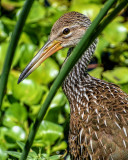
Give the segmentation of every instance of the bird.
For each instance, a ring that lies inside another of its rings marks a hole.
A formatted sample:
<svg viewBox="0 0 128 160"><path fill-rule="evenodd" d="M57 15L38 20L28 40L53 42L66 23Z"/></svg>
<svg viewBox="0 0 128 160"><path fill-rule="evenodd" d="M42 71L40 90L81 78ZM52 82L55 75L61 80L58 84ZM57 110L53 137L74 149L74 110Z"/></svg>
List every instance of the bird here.
<svg viewBox="0 0 128 160"><path fill-rule="evenodd" d="M69 73L62 84L62 88L69 102L70 106L70 113L69 136L68 140L69 144L69 151L71 160L84 160L88 159L93 160L128 160L128 95L123 91L115 84L98 79L88 74L87 68L95 50L99 40L95 39L74 66ZM67 55L64 62L65 63L72 53L72 52L75 47L79 42L91 24L91 20L85 15L78 12L73 11L64 14L55 22L53 26L48 40L46 43L39 51L32 60L23 71L18 80L18 84L23 80L30 74L46 59L57 51L63 48L69 48Z"/></svg>

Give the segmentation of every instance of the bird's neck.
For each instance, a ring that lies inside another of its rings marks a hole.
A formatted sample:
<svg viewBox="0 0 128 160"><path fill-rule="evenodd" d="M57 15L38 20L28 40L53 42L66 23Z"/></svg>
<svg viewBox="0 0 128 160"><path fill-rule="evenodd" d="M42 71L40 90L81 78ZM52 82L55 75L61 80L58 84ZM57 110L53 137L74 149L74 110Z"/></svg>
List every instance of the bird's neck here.
<svg viewBox="0 0 128 160"><path fill-rule="evenodd" d="M89 47L84 53L80 59L78 61L74 67L73 70L75 69L76 70L76 74L79 75L84 74L87 70L88 66L93 54L94 54L95 48L96 50L97 38Z"/></svg>
<svg viewBox="0 0 128 160"><path fill-rule="evenodd" d="M96 39L85 52L72 69L66 78L63 84L63 89L70 103L72 98L73 100L73 97L71 96L73 92L75 92L76 89L77 91L77 84L79 84L84 81L85 84L85 86L87 81L87 84L90 79L90 77L87 72L87 68L94 52L96 47L97 41ZM68 54L73 50L71 49L70 48Z"/></svg>

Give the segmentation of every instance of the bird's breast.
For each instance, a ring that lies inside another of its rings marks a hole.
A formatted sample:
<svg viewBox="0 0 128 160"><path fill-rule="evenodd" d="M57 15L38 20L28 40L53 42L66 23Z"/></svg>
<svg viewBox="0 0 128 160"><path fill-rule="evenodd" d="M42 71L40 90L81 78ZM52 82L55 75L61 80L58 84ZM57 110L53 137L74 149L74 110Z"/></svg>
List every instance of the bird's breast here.
<svg viewBox="0 0 128 160"><path fill-rule="evenodd" d="M117 156L119 160L121 156L122 158L124 152L128 157L128 154L125 153L128 148L128 95L125 93L118 87L112 84L92 77L88 75L84 77L76 78L71 77L67 77L63 85L63 89L69 101L71 110L70 117L70 132L69 137L70 149L71 155L75 155L72 157L77 159L78 155L85 158L89 155L94 158L94 157L98 159L98 157L102 159L112 158Z"/></svg>

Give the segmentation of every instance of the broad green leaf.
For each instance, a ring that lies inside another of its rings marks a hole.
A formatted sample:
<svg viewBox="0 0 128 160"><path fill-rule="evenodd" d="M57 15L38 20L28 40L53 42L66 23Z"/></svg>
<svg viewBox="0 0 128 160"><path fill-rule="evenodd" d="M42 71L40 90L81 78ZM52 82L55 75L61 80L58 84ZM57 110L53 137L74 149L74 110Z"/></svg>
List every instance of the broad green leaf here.
<svg viewBox="0 0 128 160"><path fill-rule="evenodd" d="M122 90L128 94L128 81L127 83L121 84L120 87Z"/></svg>
<svg viewBox="0 0 128 160"><path fill-rule="evenodd" d="M79 0L79 3L82 4L92 4L94 3L99 4L97 3L101 4L102 0ZM75 5L79 4L78 3L78 1L76 0L71 0L74 2L71 2Z"/></svg>
<svg viewBox="0 0 128 160"><path fill-rule="evenodd" d="M29 153L28 158L27 156L27 160L38 160L38 155L36 153L36 151L35 153L32 149ZM5 152L12 156L18 158L20 158L21 154L20 152L9 151ZM19 147L20 145L20 147L23 151L24 145L24 143L23 143L19 141L17 143Z"/></svg>
<svg viewBox="0 0 128 160"><path fill-rule="evenodd" d="M35 139L36 141L39 140L42 142L42 145L50 145L54 144L54 143L58 138L62 138L63 136L63 127L54 123L44 120L43 120L40 126Z"/></svg>
<svg viewBox="0 0 128 160"><path fill-rule="evenodd" d="M47 154L42 154L41 158L38 160L61 160L62 159L63 160L64 156L65 158L65 154L63 155L54 155L49 157Z"/></svg>
<svg viewBox="0 0 128 160"><path fill-rule="evenodd" d="M33 23L34 21L34 23L38 21L43 18L44 18L45 13L45 9L44 6L43 6L38 2L40 1L35 1L34 4L33 4L28 17L27 19L27 23ZM17 19L18 19L21 11L21 8L17 13L16 17L17 15Z"/></svg>
<svg viewBox="0 0 128 160"><path fill-rule="evenodd" d="M61 108L59 107L56 107L49 109L46 115L45 116L44 120L46 120L50 121L54 123L58 123L60 113L61 109L60 111Z"/></svg>
<svg viewBox="0 0 128 160"><path fill-rule="evenodd" d="M114 70L111 70L103 72L103 77L109 81L114 83L119 84L128 83L128 68L126 67L118 67L114 68Z"/></svg>
<svg viewBox="0 0 128 160"><path fill-rule="evenodd" d="M21 56L21 47L22 46L18 45L16 50L12 64L12 68L17 65L18 62Z"/></svg>
<svg viewBox="0 0 128 160"><path fill-rule="evenodd" d="M77 3L71 6L71 11L75 11L79 12L88 16L89 18L94 19L95 17L98 13L101 8L102 5L98 4L99 5L95 4L91 4L81 3Z"/></svg>
<svg viewBox="0 0 128 160"><path fill-rule="evenodd" d="M32 44L32 40L30 36L28 36L30 35L25 32L22 32L19 42L19 44L23 44L24 46L24 44L33 45L35 44Z"/></svg>
<svg viewBox="0 0 128 160"><path fill-rule="evenodd" d="M29 23L34 21L34 22L39 20L43 18L44 18L45 12L45 10L44 6L40 5L42 4L37 1L35 1L34 4L33 4L28 17L27 19L27 23L28 21Z"/></svg>
<svg viewBox="0 0 128 160"><path fill-rule="evenodd" d="M41 85L39 85L33 81L29 79L25 79L24 81L19 84L17 84L17 80L19 79L14 79L12 82L12 92L14 97L19 100L29 105L37 104L41 99L43 91L42 92L42 88Z"/></svg>
<svg viewBox="0 0 128 160"><path fill-rule="evenodd" d="M115 45L116 45L120 42L124 41L126 39L127 35L127 30L124 25L118 22L111 22L104 30L103 32L105 36L106 39L111 43Z"/></svg>
<svg viewBox="0 0 128 160"><path fill-rule="evenodd" d="M5 43L1 43L0 48L0 72L1 72L5 58L6 52L7 52L8 44L10 43L6 42L3 42ZM13 60L12 67L16 66L21 56L21 45L19 45L16 50L16 52Z"/></svg>
<svg viewBox="0 0 128 160"><path fill-rule="evenodd" d="M120 58L121 62L126 65L128 65L128 51L123 51L125 52L121 53Z"/></svg>
<svg viewBox="0 0 128 160"><path fill-rule="evenodd" d="M63 92L62 91L58 91L53 99L51 105L50 103L50 108L58 107L63 106L66 102L66 98ZM45 99L45 96L42 100L41 104L43 104Z"/></svg>
<svg viewBox="0 0 128 160"><path fill-rule="evenodd" d="M106 50L106 48L109 44L109 42L103 37L105 36L101 36L98 38L98 42L95 53L94 53L97 58L98 58L98 62L101 63L101 57L102 53Z"/></svg>
<svg viewBox="0 0 128 160"><path fill-rule="evenodd" d="M1 144L0 146L0 160L7 160L7 156L8 158L6 151L6 150Z"/></svg>
<svg viewBox="0 0 128 160"><path fill-rule="evenodd" d="M60 160L62 156L60 155L55 155L50 157L46 160Z"/></svg>
<svg viewBox="0 0 128 160"><path fill-rule="evenodd" d="M62 65L62 64L64 61L67 55L67 50L68 52L67 48L62 50L61 50L55 54L55 56L60 65Z"/></svg>
<svg viewBox="0 0 128 160"><path fill-rule="evenodd" d="M11 127L14 125L17 125L22 126L27 118L27 112L26 108L22 105L18 103L15 103L13 104L6 110L5 115L3 120L3 124L6 126Z"/></svg>
<svg viewBox="0 0 128 160"><path fill-rule="evenodd" d="M67 143L64 141L62 141L62 142L52 147L52 152L60 151L61 150L65 150L67 147Z"/></svg>
<svg viewBox="0 0 128 160"><path fill-rule="evenodd" d="M37 68L29 77L38 83L47 84L53 81L58 74L59 70L59 66L57 64L52 58L49 58L43 62L40 67Z"/></svg>
<svg viewBox="0 0 128 160"><path fill-rule="evenodd" d="M22 56L20 60L20 69L23 70L33 57L34 55L35 49L36 51L36 46L33 44L23 44L21 48L21 54Z"/></svg>
<svg viewBox="0 0 128 160"><path fill-rule="evenodd" d="M6 10L7 9L15 7L22 7L23 5L23 1L19 1L17 2L18 1L8 0L2 0L2 2L5 6ZM6 7L7 7L7 8L6 9Z"/></svg>
<svg viewBox="0 0 128 160"><path fill-rule="evenodd" d="M13 31L15 24L16 26L16 21L13 19L9 19L11 18L3 16L2 15L1 20L6 26L8 30L8 31L12 32L12 29Z"/></svg>
<svg viewBox="0 0 128 160"><path fill-rule="evenodd" d="M5 139L5 136L8 131L8 128L7 128L3 126L1 126L0 129L0 149L1 151L0 152L3 152L3 150L5 150L9 147L8 144ZM1 154L2 153L0 153L0 154ZM1 156L0 155L0 157L1 157Z"/></svg>
<svg viewBox="0 0 128 160"><path fill-rule="evenodd" d="M34 44L26 44L25 43L18 45L18 46L16 50L16 51L12 65L12 67L16 66L19 61L20 61L20 69L22 69L23 70L32 58L34 54L36 47Z"/></svg>
<svg viewBox="0 0 128 160"><path fill-rule="evenodd" d="M3 141L5 133L8 132L8 128L7 128L3 126L4 127L0 127L0 139Z"/></svg>
<svg viewBox="0 0 128 160"><path fill-rule="evenodd" d="M20 159L21 155L21 153L20 152L10 151L6 151L6 153L16 158ZM38 160L38 158L36 154L34 157L30 155L31 151L28 156L27 159L28 160Z"/></svg>
<svg viewBox="0 0 128 160"><path fill-rule="evenodd" d="M1 20L0 21L0 42L6 39L8 35L7 29L4 24L3 24Z"/></svg>
<svg viewBox="0 0 128 160"><path fill-rule="evenodd" d="M23 150L23 149L25 145L23 142L18 141L15 143L17 143L19 147Z"/></svg>
<svg viewBox="0 0 128 160"><path fill-rule="evenodd" d="M6 131L6 139L8 142L9 143L14 143L16 141L21 141L25 140L26 136L26 135L25 131L20 127L18 126L15 126L11 127L8 131L7 133Z"/></svg>
<svg viewBox="0 0 128 160"><path fill-rule="evenodd" d="M96 68L90 71L89 72L90 75L92 76L100 79L101 78L101 74L103 70L103 68L101 67L96 67Z"/></svg>
<svg viewBox="0 0 128 160"><path fill-rule="evenodd" d="M68 100L67 101L64 108L65 108L65 110L69 115L70 113L70 106Z"/></svg>
<svg viewBox="0 0 128 160"><path fill-rule="evenodd" d="M21 155L21 153L13 151L6 151L6 153L14 157L19 159Z"/></svg>

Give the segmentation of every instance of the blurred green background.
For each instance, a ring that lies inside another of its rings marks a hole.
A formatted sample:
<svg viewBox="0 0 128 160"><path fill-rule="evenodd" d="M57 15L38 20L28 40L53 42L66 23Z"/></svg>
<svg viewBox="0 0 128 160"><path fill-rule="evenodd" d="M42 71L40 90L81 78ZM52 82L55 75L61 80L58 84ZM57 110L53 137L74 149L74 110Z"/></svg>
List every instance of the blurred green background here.
<svg viewBox="0 0 128 160"><path fill-rule="evenodd" d="M16 159L4 151L15 151L15 157L19 156L18 152L21 152L21 149L27 138L31 125L35 118L49 91L49 89L57 75L62 64L66 56L67 49L63 49L49 58L25 80L18 85L17 81L20 74L32 58L43 45L47 41L50 30L55 21L63 14L70 11L77 11L87 15L92 21L104 4L105 0L39 0L35 0L28 17L19 41L9 76L7 87L2 106L2 116L0 120L0 160ZM116 19L108 25L99 37L99 42L93 59L89 66L89 71L92 76L117 84L128 94L128 11L124 9ZM29 159L48 159L55 160L60 158L52 155L62 154L63 155L67 146L68 134L69 116L70 110L68 102L61 88L60 88L57 93L48 110L44 120L41 125L37 134L30 154ZM9 45L11 34L18 19L25 0L1 0L0 23L0 74L1 74L4 61L8 45ZM67 160L70 158L67 155Z"/></svg>

